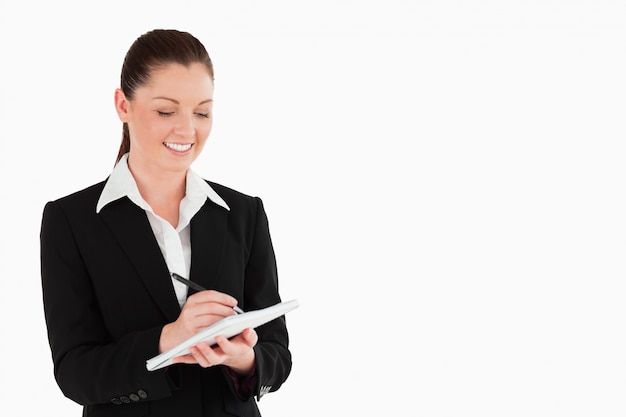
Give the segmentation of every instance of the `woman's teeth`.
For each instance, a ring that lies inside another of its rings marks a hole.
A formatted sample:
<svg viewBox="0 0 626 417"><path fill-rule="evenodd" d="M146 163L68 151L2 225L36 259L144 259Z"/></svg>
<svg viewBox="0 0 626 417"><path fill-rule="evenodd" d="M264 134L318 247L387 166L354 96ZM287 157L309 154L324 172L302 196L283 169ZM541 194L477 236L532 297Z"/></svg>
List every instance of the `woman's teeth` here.
<svg viewBox="0 0 626 417"><path fill-rule="evenodd" d="M188 150L192 147L192 144L182 144L170 143L164 142L164 145L169 148L176 151L180 152L184 152Z"/></svg>

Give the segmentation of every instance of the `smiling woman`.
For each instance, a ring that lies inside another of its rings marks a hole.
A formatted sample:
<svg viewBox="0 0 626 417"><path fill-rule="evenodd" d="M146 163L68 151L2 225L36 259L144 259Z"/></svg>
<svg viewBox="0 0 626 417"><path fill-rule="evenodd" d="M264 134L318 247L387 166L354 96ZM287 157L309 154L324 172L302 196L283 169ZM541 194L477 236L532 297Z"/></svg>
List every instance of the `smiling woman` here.
<svg viewBox="0 0 626 417"><path fill-rule="evenodd" d="M154 30L139 37L128 51L122 68L121 85L115 92L115 107L123 126L123 137L115 167L106 180L45 205L41 230L41 266L45 316L57 383L66 396L84 407L84 416L260 415L255 399L281 387L292 369L285 318L281 317L255 330L249 328L229 339L218 337L215 345L199 344L190 348L190 354L176 358L170 367L149 373L146 368L146 360L175 346L222 318L235 314L234 307L256 310L280 303L276 261L262 200L204 179L189 168L201 153L211 131L214 81L212 63L203 45L189 33L172 30ZM172 274L186 276L208 290L189 295L187 287L171 278Z"/></svg>

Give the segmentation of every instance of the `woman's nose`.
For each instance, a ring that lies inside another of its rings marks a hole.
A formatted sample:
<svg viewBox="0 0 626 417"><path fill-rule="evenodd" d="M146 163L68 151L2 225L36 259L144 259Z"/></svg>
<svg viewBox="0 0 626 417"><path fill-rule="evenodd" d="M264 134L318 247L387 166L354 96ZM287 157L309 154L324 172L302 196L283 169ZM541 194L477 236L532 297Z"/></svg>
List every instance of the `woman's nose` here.
<svg viewBox="0 0 626 417"><path fill-rule="evenodd" d="M181 115L175 127L175 133L183 137L190 137L195 135L195 126L194 121L192 116Z"/></svg>

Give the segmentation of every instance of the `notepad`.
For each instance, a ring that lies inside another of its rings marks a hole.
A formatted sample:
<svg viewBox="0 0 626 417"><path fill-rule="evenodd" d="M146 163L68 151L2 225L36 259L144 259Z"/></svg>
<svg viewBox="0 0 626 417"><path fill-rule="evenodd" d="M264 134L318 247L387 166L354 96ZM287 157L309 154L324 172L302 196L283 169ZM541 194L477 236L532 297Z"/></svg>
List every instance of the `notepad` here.
<svg viewBox="0 0 626 417"><path fill-rule="evenodd" d="M189 348L201 342L205 342L211 345L215 344L215 338L218 336L229 338L238 334L247 328L255 328L286 314L299 306L299 302L295 299L288 301L282 302L262 309L249 311L241 314L226 317L206 328L177 346L146 361L146 366L149 371L153 371L173 364L172 359L175 357L185 355L190 353Z"/></svg>

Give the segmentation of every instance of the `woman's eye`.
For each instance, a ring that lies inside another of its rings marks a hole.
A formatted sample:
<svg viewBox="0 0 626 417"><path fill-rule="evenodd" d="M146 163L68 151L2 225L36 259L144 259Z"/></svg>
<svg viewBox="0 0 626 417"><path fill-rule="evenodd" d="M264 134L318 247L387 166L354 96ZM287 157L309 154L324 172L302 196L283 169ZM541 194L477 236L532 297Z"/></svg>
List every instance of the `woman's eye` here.
<svg viewBox="0 0 626 417"><path fill-rule="evenodd" d="M197 113L195 114L200 117L207 118L207 120L210 116L210 113Z"/></svg>
<svg viewBox="0 0 626 417"><path fill-rule="evenodd" d="M174 114L174 112L167 112L161 111L157 111L158 115L161 116L165 117L170 116Z"/></svg>

